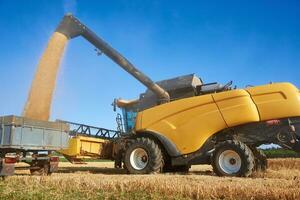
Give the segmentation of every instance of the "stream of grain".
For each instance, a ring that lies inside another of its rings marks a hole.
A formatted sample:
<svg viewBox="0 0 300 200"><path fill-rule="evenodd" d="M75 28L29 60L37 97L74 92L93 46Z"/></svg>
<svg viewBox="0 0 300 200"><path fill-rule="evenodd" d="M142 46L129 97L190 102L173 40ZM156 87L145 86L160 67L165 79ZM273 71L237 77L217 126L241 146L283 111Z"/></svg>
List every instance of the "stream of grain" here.
<svg viewBox="0 0 300 200"><path fill-rule="evenodd" d="M38 66L35 76L32 82L31 88L29 93L28 98L23 111L23 116L29 118L39 120L49 120L52 99L56 83L57 74L60 66L60 62L63 56L64 50L68 40L66 36L60 33L55 32L52 36L45 51L40 60Z"/></svg>

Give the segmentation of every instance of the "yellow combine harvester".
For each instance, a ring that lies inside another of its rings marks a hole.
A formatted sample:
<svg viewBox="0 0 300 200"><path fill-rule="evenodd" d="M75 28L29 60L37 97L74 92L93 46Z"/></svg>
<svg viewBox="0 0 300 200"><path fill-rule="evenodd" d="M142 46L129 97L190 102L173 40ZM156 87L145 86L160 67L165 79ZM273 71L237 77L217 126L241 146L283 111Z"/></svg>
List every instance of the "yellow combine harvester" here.
<svg viewBox="0 0 300 200"><path fill-rule="evenodd" d="M84 131L74 131L74 137L70 141L70 148L62 152L68 156L96 155L100 158L109 158L115 160L115 166L127 169L129 173L138 174L153 173L165 171L188 171L191 165L200 164L211 164L216 174L222 176L249 176L254 170L266 170L267 162L265 155L256 148L263 144L275 143L292 150L300 152L300 96L299 89L289 83L278 83L240 89L231 88L232 81L224 85L213 83L206 84L199 78L193 74L162 81L155 83L136 68L124 57L95 34L72 15L66 15L56 31L63 34L70 39L81 35L149 89L137 99L130 101L119 99L115 100L114 104L123 110L124 131L120 134L101 136L105 140L94 139L98 134L88 134ZM86 135L89 137L78 137L78 134Z"/></svg>

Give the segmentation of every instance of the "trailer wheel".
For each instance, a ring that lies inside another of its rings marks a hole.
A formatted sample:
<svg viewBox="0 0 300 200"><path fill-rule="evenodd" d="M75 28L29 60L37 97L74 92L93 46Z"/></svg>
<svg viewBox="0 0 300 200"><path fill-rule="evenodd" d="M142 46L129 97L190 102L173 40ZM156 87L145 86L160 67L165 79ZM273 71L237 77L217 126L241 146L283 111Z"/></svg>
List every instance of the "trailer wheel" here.
<svg viewBox="0 0 300 200"><path fill-rule="evenodd" d="M254 168L255 163L253 154L250 148L245 144L239 141L235 140L227 140L216 145L215 150L213 154L212 161L213 170L217 175L222 176L228 176L247 177L251 174Z"/></svg>
<svg viewBox="0 0 300 200"><path fill-rule="evenodd" d="M36 163L32 163L30 169L30 173L33 175L51 175L50 168L49 164L45 162L34 162Z"/></svg>
<svg viewBox="0 0 300 200"><path fill-rule="evenodd" d="M159 146L152 140L148 138L137 138L130 143L126 150L124 160L125 167L129 173L134 174L145 174L156 173L160 171L162 169L163 165L163 159L162 152Z"/></svg>
<svg viewBox="0 0 300 200"><path fill-rule="evenodd" d="M268 163L267 158L263 151L259 149L255 148L257 147L252 147L251 149L255 158L255 163L254 170L257 171L265 172L266 171L268 167Z"/></svg>

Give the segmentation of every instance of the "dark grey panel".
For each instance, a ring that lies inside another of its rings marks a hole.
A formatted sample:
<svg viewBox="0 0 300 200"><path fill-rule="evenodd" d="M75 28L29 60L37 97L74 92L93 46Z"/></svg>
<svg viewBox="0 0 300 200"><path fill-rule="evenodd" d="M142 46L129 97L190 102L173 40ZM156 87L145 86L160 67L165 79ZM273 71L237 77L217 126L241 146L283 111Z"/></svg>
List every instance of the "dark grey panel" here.
<svg viewBox="0 0 300 200"><path fill-rule="evenodd" d="M194 74L188 74L190 75L186 75L174 78L161 81L157 82L157 84L167 91L169 93L171 101L173 101L184 98L192 97L196 95L196 87L202 85L202 80ZM129 110L132 109L137 111L141 111L152 107L157 105L159 102L159 100L155 94L150 90L146 90L146 92L140 95L139 102L131 107L128 107Z"/></svg>

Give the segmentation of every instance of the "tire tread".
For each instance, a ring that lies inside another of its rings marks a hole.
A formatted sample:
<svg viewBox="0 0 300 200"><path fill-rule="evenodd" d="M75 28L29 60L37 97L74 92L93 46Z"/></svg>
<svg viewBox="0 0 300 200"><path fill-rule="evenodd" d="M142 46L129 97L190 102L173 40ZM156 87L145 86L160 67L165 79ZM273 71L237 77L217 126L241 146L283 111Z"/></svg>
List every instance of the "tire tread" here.
<svg viewBox="0 0 300 200"><path fill-rule="evenodd" d="M240 141L236 140L227 140L217 144L215 148L215 153L213 153L212 162L213 171L218 175L220 176L224 176L224 173L223 173L219 170L217 165L216 162L216 157L218 153L219 150L225 147L225 148L229 146L230 147L235 147L241 150L246 159L245 160L244 166L246 166L240 173L235 175L238 176L240 176L247 177L251 175L253 171L254 167L254 157L252 152L250 148L245 144Z"/></svg>

